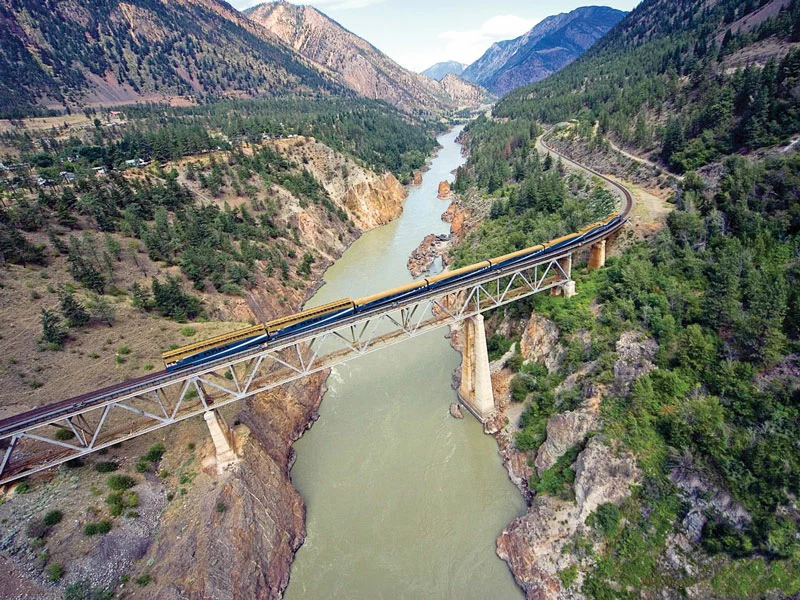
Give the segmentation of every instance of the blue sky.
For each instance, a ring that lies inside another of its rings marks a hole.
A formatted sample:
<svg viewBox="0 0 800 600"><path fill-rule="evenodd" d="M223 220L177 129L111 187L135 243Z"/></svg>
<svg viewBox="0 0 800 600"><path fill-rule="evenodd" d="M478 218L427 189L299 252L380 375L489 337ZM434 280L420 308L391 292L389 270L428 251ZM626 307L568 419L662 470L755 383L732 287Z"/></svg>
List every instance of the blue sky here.
<svg viewBox="0 0 800 600"><path fill-rule="evenodd" d="M564 12L595 3L584 0L494 0L490 1L460 0L317 0L306 3L314 6L354 33L367 40L403 66L418 72L437 62L455 60L466 63L474 62L493 42L517 37L548 16ZM609 6L622 10L631 10L640 0L601 0L595 4ZM258 4L263 0L227 0L239 10Z"/></svg>

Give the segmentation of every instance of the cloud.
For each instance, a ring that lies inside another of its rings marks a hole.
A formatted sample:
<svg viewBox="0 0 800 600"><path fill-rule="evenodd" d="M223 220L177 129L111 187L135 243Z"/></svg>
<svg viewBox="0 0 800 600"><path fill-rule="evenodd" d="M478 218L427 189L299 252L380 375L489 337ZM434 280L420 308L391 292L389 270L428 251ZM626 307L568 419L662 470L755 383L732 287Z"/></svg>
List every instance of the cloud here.
<svg viewBox="0 0 800 600"><path fill-rule="evenodd" d="M448 30L439 34L438 38L446 42L446 47L443 53L455 59L468 64L475 61L495 42L516 38L529 30L539 22L539 20L522 18L514 15L497 15L484 22L479 28L461 31Z"/></svg>

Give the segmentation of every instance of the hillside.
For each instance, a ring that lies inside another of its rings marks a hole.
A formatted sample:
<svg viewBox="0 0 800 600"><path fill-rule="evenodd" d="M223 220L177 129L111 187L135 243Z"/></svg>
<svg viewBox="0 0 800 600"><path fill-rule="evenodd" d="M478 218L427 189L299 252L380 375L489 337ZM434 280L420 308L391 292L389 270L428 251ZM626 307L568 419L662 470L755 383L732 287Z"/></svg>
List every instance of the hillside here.
<svg viewBox="0 0 800 600"><path fill-rule="evenodd" d="M293 54L265 31L225 3L217 0L181 0L177 2L163 0L103 1L42 3L34 0L1 0L0 9L0 117L24 116L44 107L58 108L97 104L116 104L145 99L149 100L230 96L272 95L288 91L296 93L339 89L332 77Z"/></svg>
<svg viewBox="0 0 800 600"><path fill-rule="evenodd" d="M648 0L635 9L623 22L572 65L544 81L509 94L497 107L497 116L522 117L553 123L577 117L599 124L599 134L610 135L631 149L649 153L677 171L696 169L735 151L788 141L800 128L796 103L796 83L800 70L800 55L795 48L800 37L800 2L787 0L741 3L734 0L723 0L706 9L696 0L665 3L658 0Z"/></svg>
<svg viewBox="0 0 800 600"><path fill-rule="evenodd" d="M453 96L440 83L422 75L406 70L366 41L345 29L328 17L311 6L298 6L285 2L264 3L245 11L249 18L266 28L301 55L340 75L344 83L361 96L385 101L408 113L421 114L439 114L462 106L462 96Z"/></svg>
<svg viewBox="0 0 800 600"><path fill-rule="evenodd" d="M441 81L446 75L451 74L458 76L462 74L467 65L456 61L447 61L435 64L421 72L421 74L438 81Z"/></svg>
<svg viewBox="0 0 800 600"><path fill-rule="evenodd" d="M576 59L622 19L626 13L606 7L590 6L546 18L525 34L515 39L495 43L476 61L467 67L461 75L464 79L478 84L501 96L518 87L539 81L558 71Z"/></svg>
<svg viewBox="0 0 800 600"><path fill-rule="evenodd" d="M496 546L529 599L658 597L699 599L792 598L800 592L800 511L800 449L795 442L800 402L800 239L800 154L796 149L800 53L794 48L800 10L797 1L721 2L646 0L578 61L544 81L511 93L498 104L492 117L481 117L468 126L469 162L458 173L454 188L478 222L453 250L454 266L539 243L584 224L590 211L611 212L596 188L587 202L580 195L595 185L550 156L540 155L542 123L555 124L547 143L566 155L626 184L636 197L631 227L610 242L611 253L604 269L587 271L585 254L573 257L577 295L569 299L541 296L487 318L487 337L500 412L498 441L512 477L531 501L527 513L506 526ZM674 178L661 165L636 159L643 149L685 176ZM617 152L609 137L628 146L631 152Z"/></svg>

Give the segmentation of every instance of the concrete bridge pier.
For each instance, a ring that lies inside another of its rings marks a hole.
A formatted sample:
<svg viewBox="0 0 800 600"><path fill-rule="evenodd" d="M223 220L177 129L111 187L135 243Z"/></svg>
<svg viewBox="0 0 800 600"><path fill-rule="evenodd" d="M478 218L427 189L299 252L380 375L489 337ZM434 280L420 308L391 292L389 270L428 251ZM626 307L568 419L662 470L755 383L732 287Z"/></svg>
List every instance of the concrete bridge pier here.
<svg viewBox="0 0 800 600"><path fill-rule="evenodd" d="M605 266L606 258L606 240L600 240L591 247L588 267L591 271Z"/></svg>
<svg viewBox="0 0 800 600"><path fill-rule="evenodd" d="M551 296L558 296L562 295L567 298L570 298L576 295L575 281L570 280L559 286L551 288L550 292ZM572 254L558 260L559 265L568 278L571 278L572 260Z"/></svg>
<svg viewBox="0 0 800 600"><path fill-rule="evenodd" d="M461 372L461 382L458 392L459 400L484 424L494 412L495 408L488 356L483 316L479 314L463 320L463 346Z"/></svg>
<svg viewBox="0 0 800 600"><path fill-rule="evenodd" d="M216 449L216 454L217 470L220 474L230 466L236 463L238 459L232 447L232 441L230 438L228 428L223 419L216 410L209 410L203 414Z"/></svg>

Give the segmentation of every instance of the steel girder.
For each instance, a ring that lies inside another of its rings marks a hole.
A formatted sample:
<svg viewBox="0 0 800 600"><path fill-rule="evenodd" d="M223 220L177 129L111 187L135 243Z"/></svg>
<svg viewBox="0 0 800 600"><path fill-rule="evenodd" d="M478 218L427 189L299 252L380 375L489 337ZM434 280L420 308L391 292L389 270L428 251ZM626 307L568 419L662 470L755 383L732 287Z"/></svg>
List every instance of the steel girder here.
<svg viewBox="0 0 800 600"><path fill-rule="evenodd" d="M262 347L244 356L235 356L187 374L181 373L132 390L121 390L117 395L71 409L55 418L7 432L0 440L0 485L113 445L258 394L367 354L523 298L567 283L571 276L560 261L572 255L566 253L537 263L486 274L476 280L425 293L421 297L351 317L328 328L270 346Z"/></svg>

